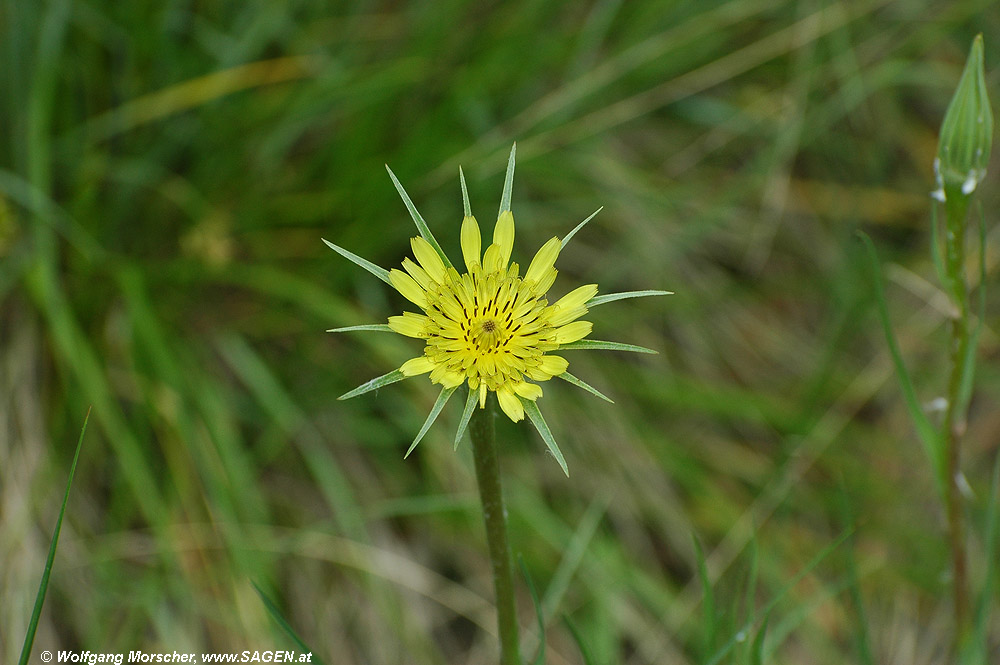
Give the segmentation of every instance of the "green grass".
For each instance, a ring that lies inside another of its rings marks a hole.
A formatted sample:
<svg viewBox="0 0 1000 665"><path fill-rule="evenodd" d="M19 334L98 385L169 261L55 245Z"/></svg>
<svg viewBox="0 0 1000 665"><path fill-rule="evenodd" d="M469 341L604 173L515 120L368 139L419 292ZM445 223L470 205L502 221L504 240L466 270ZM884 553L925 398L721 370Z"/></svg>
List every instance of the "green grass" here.
<svg viewBox="0 0 1000 665"><path fill-rule="evenodd" d="M883 336L860 229L872 236L882 260L888 312L919 405L944 394L947 317L930 254L930 198L937 130L974 34L985 34L987 85L999 99L1000 21L990 2L864 1L504 3L477 9L462 3L222 3L3 2L0 6L0 500L0 662L17 662L57 512L51 492L64 481L82 411L93 406L34 649L242 651L290 644L251 582L326 663L488 663L495 650L489 573L469 446L452 447L462 408L453 399L408 459L402 459L438 394L424 379L401 382L347 402L335 398L420 352L414 341L375 332L325 333L327 329L383 322L406 307L395 291L321 243L321 237L386 269L407 256L414 225L383 166L389 164L447 254L456 259L463 208L457 168L463 167L472 209L486 229L499 202L510 144L517 140L518 165L510 204L518 221L517 257L602 209L560 254L554 295L596 281L602 294L662 288L676 295L610 302L592 311L593 336L654 349L658 355L569 351L570 371L615 404L561 382L547 383L541 409L573 474L568 480L529 424L497 423L514 547L537 589L549 663L670 663L706 663L753 617L747 639L717 662L875 663L946 662L951 612L944 516ZM963 466L974 496L968 502L971 587L995 601L995 500L991 501L1000 382L995 289L987 297ZM994 168L980 187L987 227L986 282L996 282L998 185ZM520 585L525 652L533 655L538 632L528 588ZM1000 640L999 619L987 615L977 629L994 653Z"/></svg>

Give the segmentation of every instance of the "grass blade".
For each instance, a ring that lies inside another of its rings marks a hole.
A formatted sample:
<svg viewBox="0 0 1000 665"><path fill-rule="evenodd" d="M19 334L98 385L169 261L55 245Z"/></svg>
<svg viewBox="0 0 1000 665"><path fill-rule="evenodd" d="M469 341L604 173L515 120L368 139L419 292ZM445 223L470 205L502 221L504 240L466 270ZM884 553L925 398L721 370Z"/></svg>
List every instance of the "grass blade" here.
<svg viewBox="0 0 1000 665"><path fill-rule="evenodd" d="M552 455L553 455L567 477L569 476L567 464L550 430L536 404L533 400L520 398L524 409L532 423L542 437Z"/></svg>
<svg viewBox="0 0 1000 665"><path fill-rule="evenodd" d="M714 647L717 632L718 620L715 610L714 595L710 578L708 572L704 552L696 536L692 534L692 538L696 555L697 571L703 593L702 600L703 646L703 657L707 658Z"/></svg>
<svg viewBox="0 0 1000 665"><path fill-rule="evenodd" d="M514 142L510 151L500 207L498 214L498 218L503 212L511 210L511 204L512 186L515 167L516 142Z"/></svg>
<svg viewBox="0 0 1000 665"><path fill-rule="evenodd" d="M660 290L642 290L636 291L623 292L596 296L587 302L584 306L591 308L610 302L631 298L668 295L673 295L675 292Z"/></svg>
<svg viewBox="0 0 1000 665"><path fill-rule="evenodd" d="M612 400L588 384L568 372L565 372L557 377L560 378L587 391L596 396L610 403L614 403Z"/></svg>
<svg viewBox="0 0 1000 665"><path fill-rule="evenodd" d="M945 472L944 446L939 433L934 429L922 408L918 399L911 379L904 363L901 352L891 326L882 278L880 265L876 250L869 236L863 232L857 231L866 248L869 259L869 265L875 290L877 309L907 408L918 434L932 465L939 493L943 497L946 484Z"/></svg>
<svg viewBox="0 0 1000 665"><path fill-rule="evenodd" d="M545 622L542 607L535 585L522 555L518 553L518 563L528 589L535 610L539 633L539 643L537 652L533 662L534 665L545 665L545 651L546 645L545 632Z"/></svg>
<svg viewBox="0 0 1000 665"><path fill-rule="evenodd" d="M53 533L48 554L31 616L18 663L20 665L27 665L29 659L48 586L62 524L69 495L84 437L89 419L90 409L88 408L75 451L68 478L61 507Z"/></svg>
<svg viewBox="0 0 1000 665"><path fill-rule="evenodd" d="M602 206L581 222L561 240L561 247L564 248L571 238L599 213L603 210L603 206Z"/></svg>
<svg viewBox="0 0 1000 665"><path fill-rule="evenodd" d="M301 652L311 654L312 658L310 662L323 665L323 661L316 656L315 652L301 639L290 625L285 619L271 599L267 596L256 582L251 581L252 586L264 605L268 613L271 617L285 633L296 645Z"/></svg>
<svg viewBox="0 0 1000 665"><path fill-rule="evenodd" d="M753 641L751 649L751 657L750 659L751 665L764 665L764 661L763 652L764 642L770 618L769 612L764 618Z"/></svg>
<svg viewBox="0 0 1000 665"><path fill-rule="evenodd" d="M443 388L434 404L423 425L409 448L405 454L404 459L408 457L422 439L437 418L451 396L457 390L457 386L452 388Z"/></svg>
<svg viewBox="0 0 1000 665"><path fill-rule="evenodd" d="M380 388L402 380L408 377L398 369L376 378L375 378L337 398L339 400L346 400Z"/></svg>
<svg viewBox="0 0 1000 665"><path fill-rule="evenodd" d="M477 402L478 392L469 388L467 400L455 438L454 443L454 449L457 449L470 421Z"/></svg>
<svg viewBox="0 0 1000 665"><path fill-rule="evenodd" d="M657 351L644 347L629 344L607 341L583 339L559 346L559 350L585 349L598 350L611 350L632 352L650 354L658 354Z"/></svg>
<svg viewBox="0 0 1000 665"><path fill-rule="evenodd" d="M391 285L388 271L347 250L336 245L325 239L321 239L325 244L341 255L369 272L386 283Z"/></svg>
<svg viewBox="0 0 1000 665"><path fill-rule="evenodd" d="M366 324L330 329L325 331L329 333L336 333L358 331L370 331L393 332L388 324Z"/></svg>
<svg viewBox="0 0 1000 665"><path fill-rule="evenodd" d="M444 263L446 267L453 267L449 259L445 254L433 235L427 224L418 211L403 187L387 164L385 167L388 172L393 183L411 216L420 234L434 249L438 254Z"/></svg>
<svg viewBox="0 0 1000 665"><path fill-rule="evenodd" d="M570 632L580 652L583 659L584 665L596 665L596 661L589 649L586 645L579 630L572 622L568 616L564 615L563 620Z"/></svg>

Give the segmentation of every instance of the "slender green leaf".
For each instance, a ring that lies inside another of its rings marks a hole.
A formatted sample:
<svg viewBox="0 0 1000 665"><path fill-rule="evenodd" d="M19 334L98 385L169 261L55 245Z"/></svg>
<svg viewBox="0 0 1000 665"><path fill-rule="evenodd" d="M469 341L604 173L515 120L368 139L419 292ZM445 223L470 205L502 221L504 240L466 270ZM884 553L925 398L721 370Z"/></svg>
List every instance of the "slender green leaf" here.
<svg viewBox="0 0 1000 665"><path fill-rule="evenodd" d="M516 142L514 142L510 151L500 206L498 216L504 212L511 210L511 204L512 186L515 167Z"/></svg>
<svg viewBox="0 0 1000 665"><path fill-rule="evenodd" d="M1000 566L1000 559L997 555L998 530L1000 518L1000 455L995 457L990 494L986 509L983 549L984 560L987 566L985 578L982 584L976 603L972 636L969 641L968 656L962 663L979 663L986 662L985 656L988 651L990 616L994 593L994 586Z"/></svg>
<svg viewBox="0 0 1000 665"><path fill-rule="evenodd" d="M339 397L338 400L346 400L366 393L402 380L408 378L398 369L383 375L375 378Z"/></svg>
<svg viewBox="0 0 1000 665"><path fill-rule="evenodd" d="M946 477L943 442L939 434L931 424L920 404L891 326L877 252L869 236L861 231L857 233L866 247L869 260L869 265L875 289L876 302L879 316L908 411L918 434L932 465L938 490L942 497L946 483Z"/></svg>
<svg viewBox="0 0 1000 665"><path fill-rule="evenodd" d="M471 207L464 173L461 166L459 166L460 181L463 200L463 208L464 216L468 217L472 216Z"/></svg>
<svg viewBox="0 0 1000 665"><path fill-rule="evenodd" d="M560 350L586 349L595 350L609 350L624 351L651 354L658 354L657 351L643 347L629 344L607 341L585 339L558 346Z"/></svg>
<svg viewBox="0 0 1000 665"><path fill-rule="evenodd" d="M602 206L580 223L561 240L561 247L564 248L571 238L599 213L603 210L603 206Z"/></svg>
<svg viewBox="0 0 1000 665"><path fill-rule="evenodd" d="M524 409L532 423L540 434L550 451L557 461L567 477L569 476L567 464L550 430L536 404L533 400L523 398L519 398L523 405Z"/></svg>
<svg viewBox="0 0 1000 665"><path fill-rule="evenodd" d="M751 652L751 665L764 665L764 660L763 652L764 642L770 618L770 612L764 618L753 641Z"/></svg>
<svg viewBox="0 0 1000 665"><path fill-rule="evenodd" d="M312 658L309 662L323 665L323 661L319 657L298 635L283 616L275 604L264 592L256 582L251 581L252 586L264 605L269 615L295 644L301 652L311 654Z"/></svg>
<svg viewBox="0 0 1000 665"><path fill-rule="evenodd" d="M430 428L453 393L456 391L457 387L443 388L442 389L431 410L422 427L404 456L404 459L408 457L422 439L426 433Z"/></svg>
<svg viewBox="0 0 1000 665"><path fill-rule="evenodd" d="M592 541L611 502L611 492L601 491L593 498L562 551L562 557L542 599L542 613L546 616L553 616L558 609L582 563Z"/></svg>
<svg viewBox="0 0 1000 665"><path fill-rule="evenodd" d="M570 632L580 652L583 659L584 665L596 665L596 661L583 639L582 635L579 630L566 614L562 616L563 620Z"/></svg>
<svg viewBox="0 0 1000 665"><path fill-rule="evenodd" d="M464 408L459 427L456 434L454 442L454 449L457 449L462 438L470 421L477 402L478 392L469 388L467 400Z"/></svg>
<svg viewBox="0 0 1000 665"><path fill-rule="evenodd" d="M537 653L533 661L534 665L545 665L546 634L544 617L542 608L537 591L532 578L522 555L518 554L518 563L527 586L535 610L539 634L539 641Z"/></svg>
<svg viewBox="0 0 1000 665"><path fill-rule="evenodd" d="M341 255L369 272L386 283L391 285L388 271L347 250L340 247L324 239L322 239L325 244Z"/></svg>
<svg viewBox="0 0 1000 665"><path fill-rule="evenodd" d="M452 264L439 245L425 221L418 211L403 187L390 168L386 165L387 170L393 183L402 199L414 222L420 234L434 249L438 254L444 263L446 267L452 267Z"/></svg>
<svg viewBox="0 0 1000 665"><path fill-rule="evenodd" d="M933 204L931 210L931 252L933 264L939 281L942 285L951 284L951 280L947 277L942 250L943 240L941 236L941 226L938 215L938 204Z"/></svg>
<svg viewBox="0 0 1000 665"><path fill-rule="evenodd" d="M673 295L673 291L655 290L642 290L638 291L633 291L616 293L596 296L585 303L585 307L592 308L602 304L629 298L633 298L653 296Z"/></svg>
<svg viewBox="0 0 1000 665"><path fill-rule="evenodd" d="M614 403L612 400L588 384L568 372L564 372L563 374L557 376L562 379L589 392L594 395L610 403Z"/></svg>
<svg viewBox="0 0 1000 665"><path fill-rule="evenodd" d="M329 333L337 333L359 331L369 331L394 332L388 324L366 324L364 325L358 325L325 330Z"/></svg>
<svg viewBox="0 0 1000 665"><path fill-rule="evenodd" d="M846 530L835 540L824 548L793 577L789 580L785 584L779 591L766 605L763 610L765 617L769 615L777 605L788 593L795 586L853 534L854 530L852 528ZM737 644L744 640L747 633L753 626L748 620L740 630L736 631L726 644L715 653L711 658L706 661L704 665L716 665L730 653Z"/></svg>
<svg viewBox="0 0 1000 665"><path fill-rule="evenodd" d="M70 491L90 415L90 409L88 408L71 465L60 510L54 530L42 576L20 655L18 665L27 665L29 660L49 581Z"/></svg>
<svg viewBox="0 0 1000 665"><path fill-rule="evenodd" d="M854 639L860 663L864 665L875 665L870 644L869 623L861 592L856 562L854 537L850 539L846 550L847 586L850 601L853 609ZM841 521L853 529L856 523L855 517L852 513L848 492L841 479L837 494Z"/></svg>
<svg viewBox="0 0 1000 665"><path fill-rule="evenodd" d="M714 600L714 595L711 580L708 573L704 552L696 536L692 533L692 538L696 556L697 571L702 590L702 620L703 658L707 658L714 648L719 620L716 614Z"/></svg>

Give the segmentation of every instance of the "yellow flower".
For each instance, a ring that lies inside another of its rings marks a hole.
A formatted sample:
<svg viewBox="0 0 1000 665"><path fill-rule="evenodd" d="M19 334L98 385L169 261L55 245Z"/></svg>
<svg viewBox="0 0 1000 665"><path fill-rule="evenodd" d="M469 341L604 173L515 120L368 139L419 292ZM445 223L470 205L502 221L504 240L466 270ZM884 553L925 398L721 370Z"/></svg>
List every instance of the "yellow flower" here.
<svg viewBox="0 0 1000 665"><path fill-rule="evenodd" d="M421 235L410 240L415 260L403 259L401 269L386 271L325 240L328 246L391 285L423 312L389 317L388 323L333 329L335 333L352 330L389 330L405 336L425 340L423 354L405 362L399 369L367 383L341 397L347 399L412 376L428 374L431 382L442 386L441 394L409 451L419 442L455 390L464 384L469 387L465 410L455 443L457 447L476 403L483 409L489 392L494 392L502 411L515 423L527 414L565 471L565 462L535 403L543 389L537 384L558 376L610 402L600 392L568 373L568 360L552 352L563 349L583 348L654 352L637 346L583 339L592 332L592 323L579 320L592 306L624 298L670 293L665 291L635 291L597 297L597 284L587 284L571 291L551 305L546 296L558 273L554 265L565 243L596 214L590 216L562 240L554 236L538 250L522 277L518 263L511 263L516 225L509 205L516 151L512 149L499 213L490 245L483 252L480 226L471 213L464 177L460 172L465 212L459 236L466 272L460 273L445 255L394 174L388 170Z"/></svg>

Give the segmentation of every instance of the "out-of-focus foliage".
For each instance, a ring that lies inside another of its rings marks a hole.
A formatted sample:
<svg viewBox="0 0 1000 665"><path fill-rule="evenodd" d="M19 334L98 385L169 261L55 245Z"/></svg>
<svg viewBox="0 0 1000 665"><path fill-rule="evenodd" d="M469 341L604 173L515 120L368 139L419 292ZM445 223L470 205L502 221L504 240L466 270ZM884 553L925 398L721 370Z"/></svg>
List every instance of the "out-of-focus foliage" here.
<svg viewBox="0 0 1000 665"><path fill-rule="evenodd" d="M326 335L324 329L383 320L406 306L400 296L320 243L322 236L388 269L405 257L413 226L382 165L389 163L450 255L459 257L459 164L465 169L473 211L489 225L511 141L518 143L516 252L522 255L604 206L561 259L554 297L587 278L609 292L663 287L677 296L612 303L593 310L594 335L659 349L659 356L567 352L573 373L616 401L610 405L564 383L546 386L546 416L574 473L567 481L530 427L498 422L514 549L523 554L548 622L548 663L579 663L579 650L561 617L568 615L595 663L698 663L745 636L722 662L778 654L782 663L942 663L950 641L947 554L933 483L895 383L854 231L866 228L887 258L891 314L920 398L933 411L943 388L945 301L931 281L929 210L937 132L974 34L984 33L986 86L997 99L1000 16L990 2L849 1L382 3L5 0L0 7L0 616L0 661L13 663L24 634L76 435L88 404L93 408L35 649L230 651L289 647L250 583L256 580L307 644L335 663L486 663L493 651L489 577L468 446L451 449L460 409L446 411L409 460L401 458L437 393L425 380L409 380L345 404L334 397L418 353L418 343L376 333ZM973 583L985 577L979 544L1000 425L994 298L988 304L966 447ZM996 168L979 184L988 226L987 280L996 281ZM532 646L531 602L522 588L525 645ZM768 602L776 597L763 643L752 644ZM713 589L713 622L701 608L703 580ZM853 526L852 535L817 564L814 558ZM701 577L692 534L705 548Z"/></svg>

